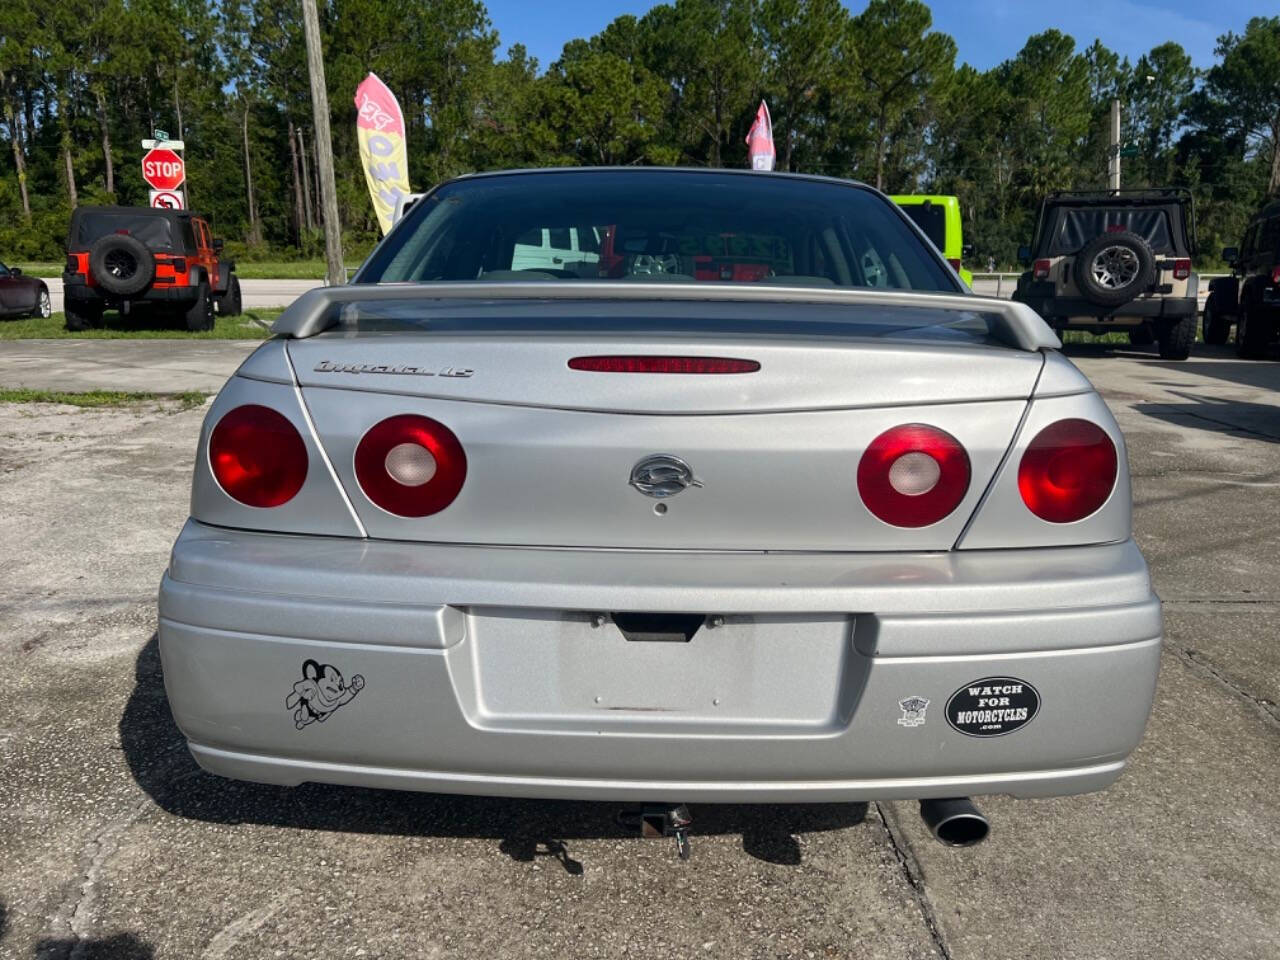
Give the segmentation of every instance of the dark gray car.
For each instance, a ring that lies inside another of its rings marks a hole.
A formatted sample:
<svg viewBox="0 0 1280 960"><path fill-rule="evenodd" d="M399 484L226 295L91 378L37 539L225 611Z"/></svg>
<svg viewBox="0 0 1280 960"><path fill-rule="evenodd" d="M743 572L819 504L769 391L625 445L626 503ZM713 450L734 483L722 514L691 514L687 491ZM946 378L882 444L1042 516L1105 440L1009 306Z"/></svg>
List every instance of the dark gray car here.
<svg viewBox="0 0 1280 960"><path fill-rule="evenodd" d="M51 301L47 285L40 279L24 275L20 268L7 266L0 261L0 316L10 317L17 316L30 316L46 318L51 315Z"/></svg>

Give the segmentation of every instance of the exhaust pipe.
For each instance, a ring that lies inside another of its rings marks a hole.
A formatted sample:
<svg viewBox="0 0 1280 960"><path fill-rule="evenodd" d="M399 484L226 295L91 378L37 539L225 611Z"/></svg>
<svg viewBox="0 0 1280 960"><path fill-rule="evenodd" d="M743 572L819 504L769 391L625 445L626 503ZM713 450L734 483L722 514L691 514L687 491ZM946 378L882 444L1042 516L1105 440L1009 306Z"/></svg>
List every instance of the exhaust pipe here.
<svg viewBox="0 0 1280 960"><path fill-rule="evenodd" d="M945 845L959 847L973 846L981 842L989 835L990 823L968 798L942 798L920 800L920 815L935 838Z"/></svg>

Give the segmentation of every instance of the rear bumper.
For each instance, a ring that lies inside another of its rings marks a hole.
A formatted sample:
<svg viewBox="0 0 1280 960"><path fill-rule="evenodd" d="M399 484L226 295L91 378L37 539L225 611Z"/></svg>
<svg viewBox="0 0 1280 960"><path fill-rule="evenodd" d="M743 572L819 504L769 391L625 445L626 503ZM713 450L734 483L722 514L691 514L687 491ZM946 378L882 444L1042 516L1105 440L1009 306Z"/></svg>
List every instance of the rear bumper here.
<svg viewBox="0 0 1280 960"><path fill-rule="evenodd" d="M1132 542L1097 547L911 555L780 555L502 549L255 534L191 524L179 538L160 591L160 645L170 706L200 765L224 776L286 784L315 781L448 792L557 798L781 802L858 800L994 793L1041 797L1100 789L1115 779L1143 733L1158 670L1162 618L1141 557ZM1035 689L1039 703L1026 725L999 736L970 736L948 723L948 700L975 681L1010 677ZM627 610L703 612L724 618L723 626L705 626L687 643L628 642L610 620L595 626L593 614ZM325 664L342 671L348 690L341 705L319 717L293 695ZM929 700L914 716L900 701Z"/></svg>
<svg viewBox="0 0 1280 960"><path fill-rule="evenodd" d="M1014 296L1029 305L1051 324L1057 321L1067 322L1075 318L1088 317L1115 321L1117 325L1122 325L1126 319L1145 319L1164 318L1177 319L1198 314L1198 300L1194 297L1182 298L1155 297L1144 299L1136 299L1116 307L1101 306L1083 298L1024 296Z"/></svg>
<svg viewBox="0 0 1280 960"><path fill-rule="evenodd" d="M69 298L105 303L152 301L166 302L195 300L198 292L197 287L190 284L158 286L152 285L137 293L123 296L112 294L99 287L87 284L83 274L71 274L63 273L64 295Z"/></svg>

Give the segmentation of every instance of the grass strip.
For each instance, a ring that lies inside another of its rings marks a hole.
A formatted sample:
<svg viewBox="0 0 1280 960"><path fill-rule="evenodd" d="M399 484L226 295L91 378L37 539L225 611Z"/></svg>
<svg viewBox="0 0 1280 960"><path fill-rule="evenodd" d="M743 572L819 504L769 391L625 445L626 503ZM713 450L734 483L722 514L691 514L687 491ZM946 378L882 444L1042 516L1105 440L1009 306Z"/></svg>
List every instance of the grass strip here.
<svg viewBox="0 0 1280 960"><path fill-rule="evenodd" d="M188 391L172 394L99 390L72 392L22 388L0 389L0 403L49 403L69 405L85 408L115 407L153 401L179 401L182 411L203 405L208 394L198 391Z"/></svg>
<svg viewBox="0 0 1280 960"><path fill-rule="evenodd" d="M182 328L170 317L154 311L136 313L126 316L113 312L105 314L99 327L86 331L74 332L66 330L64 316L60 311L47 318L24 318L13 320L0 320L0 340L41 339L148 339L217 340L237 339L260 340L270 336L269 327L283 310L278 308L248 310L236 317L215 316L215 327L210 331L191 332Z"/></svg>

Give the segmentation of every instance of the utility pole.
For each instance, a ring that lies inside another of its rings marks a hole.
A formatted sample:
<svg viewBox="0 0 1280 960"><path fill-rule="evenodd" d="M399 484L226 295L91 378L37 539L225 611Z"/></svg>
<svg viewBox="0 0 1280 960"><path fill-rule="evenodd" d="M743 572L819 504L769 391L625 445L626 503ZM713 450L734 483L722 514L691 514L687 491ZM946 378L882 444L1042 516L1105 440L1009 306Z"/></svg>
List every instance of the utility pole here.
<svg viewBox="0 0 1280 960"><path fill-rule="evenodd" d="M332 286L345 284L346 280L337 203L327 93L324 74L323 55L316 4L316 0L301 0L314 119L317 174L321 185L326 255L326 284Z"/></svg>
<svg viewBox="0 0 1280 960"><path fill-rule="evenodd" d="M1120 103L1119 99L1113 99L1111 104L1110 123L1110 143L1108 153L1108 189L1114 191L1119 190L1121 181L1121 124Z"/></svg>

